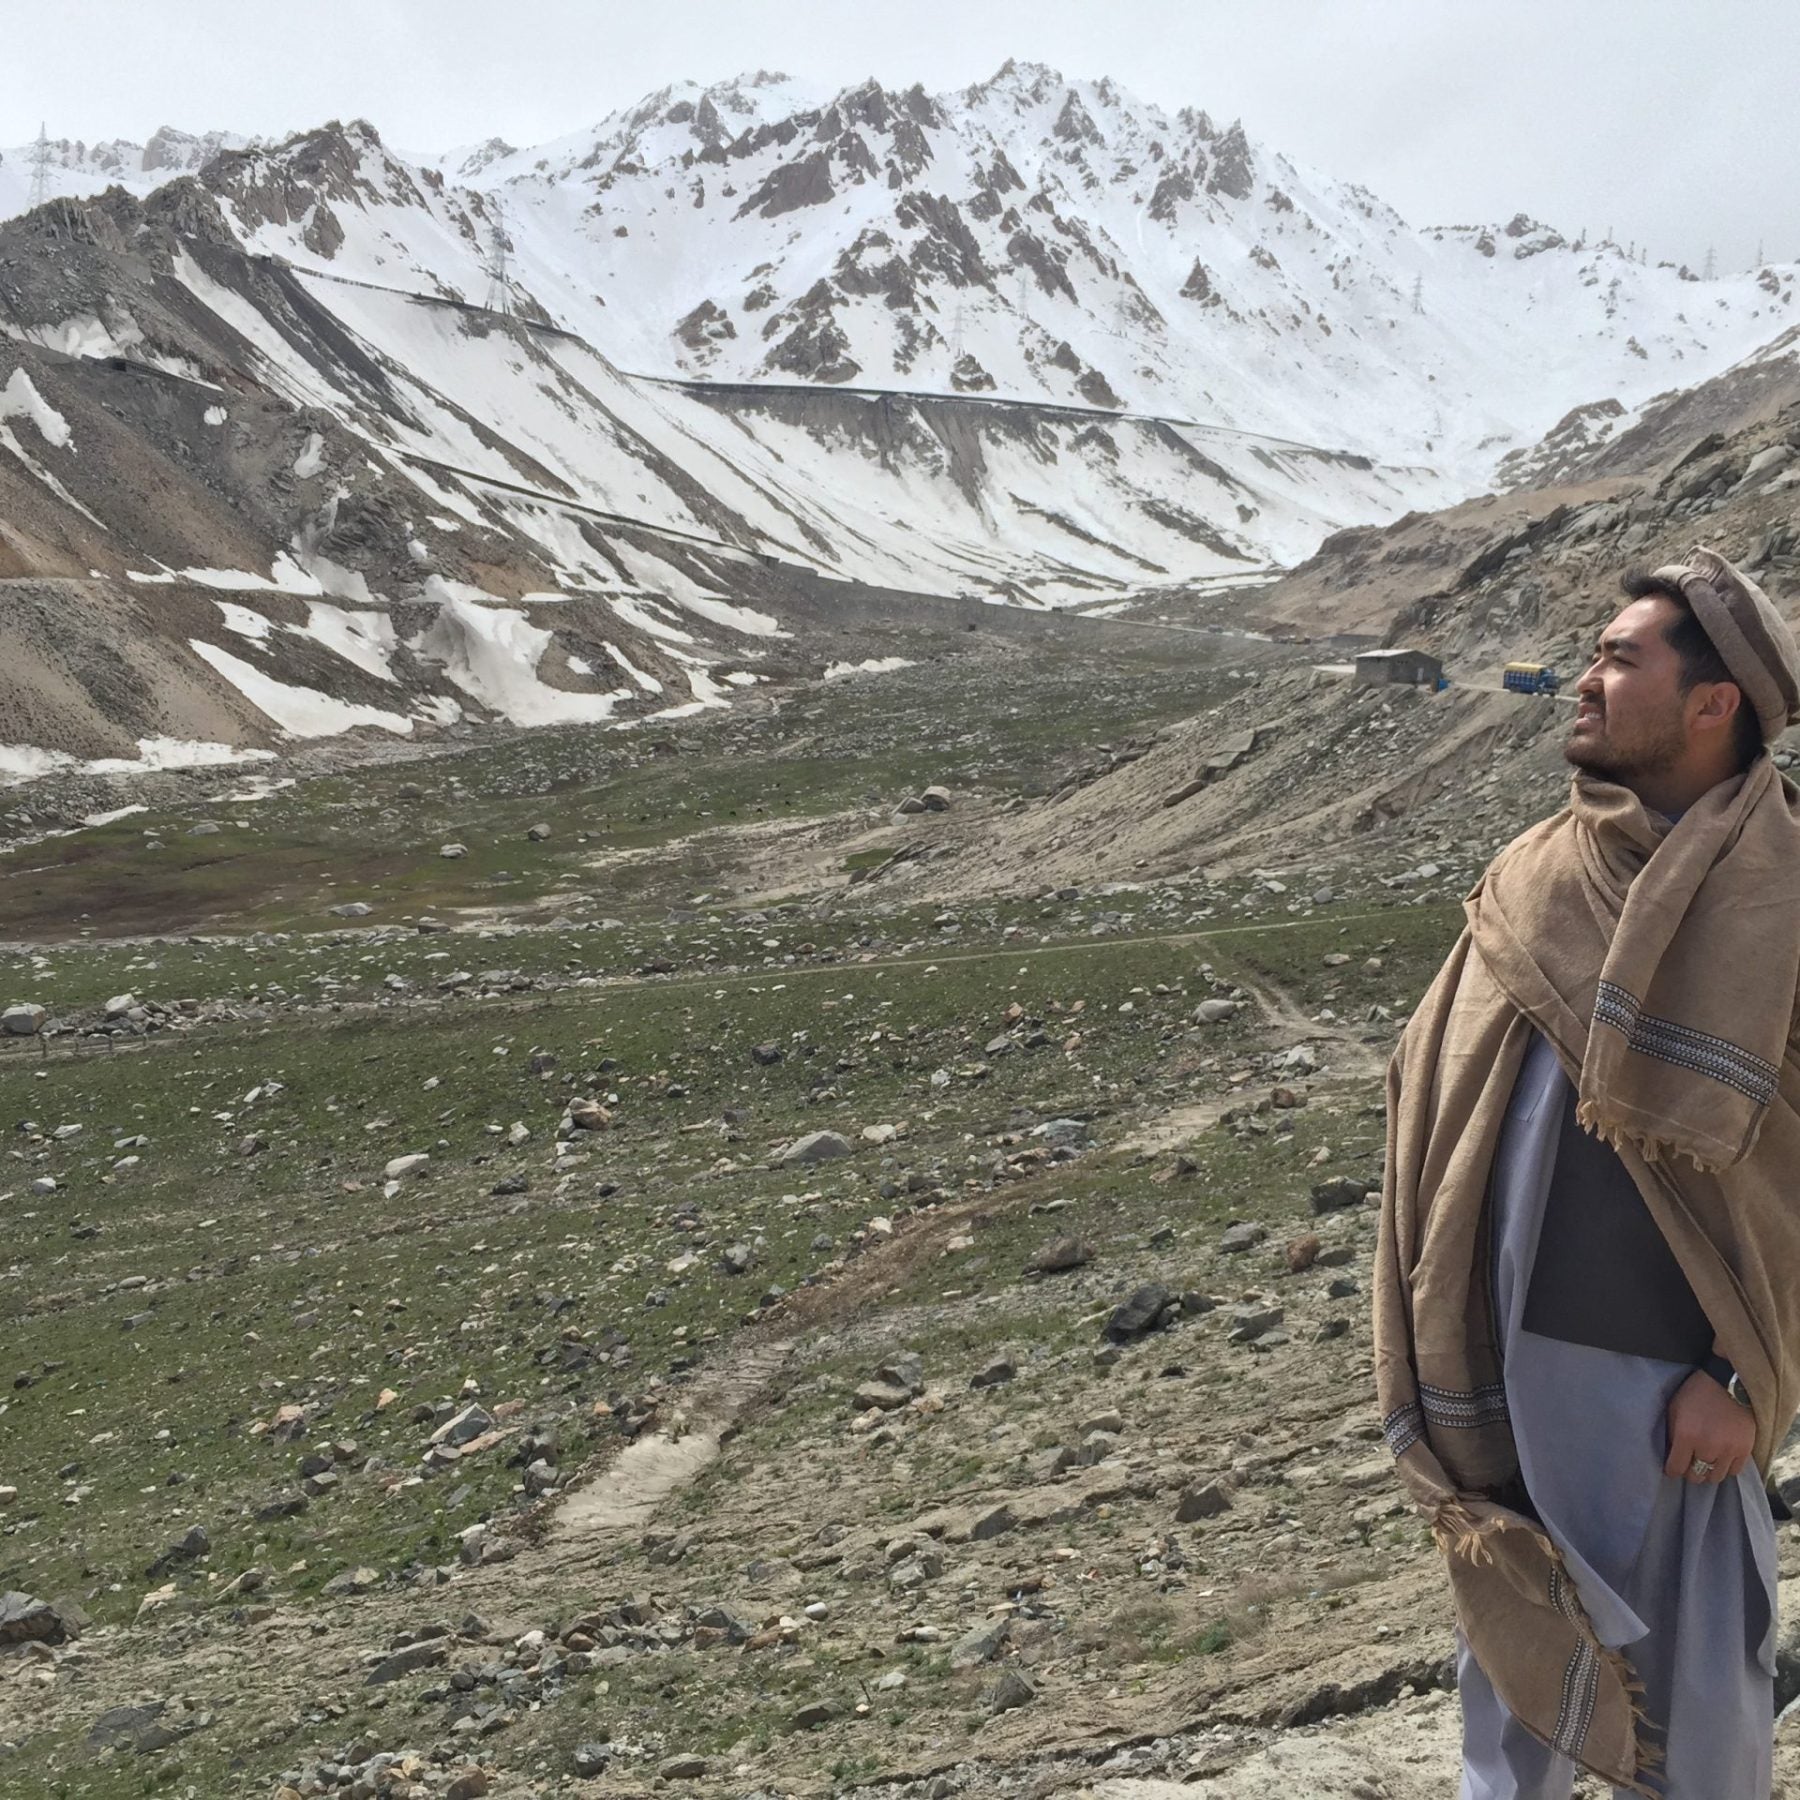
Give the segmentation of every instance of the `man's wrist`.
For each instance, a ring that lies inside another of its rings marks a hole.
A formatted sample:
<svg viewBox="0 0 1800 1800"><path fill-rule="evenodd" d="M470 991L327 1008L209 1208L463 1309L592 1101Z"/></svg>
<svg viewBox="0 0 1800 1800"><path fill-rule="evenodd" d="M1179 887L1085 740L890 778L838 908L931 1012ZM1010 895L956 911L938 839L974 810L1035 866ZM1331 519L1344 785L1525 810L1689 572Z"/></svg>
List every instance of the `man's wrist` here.
<svg viewBox="0 0 1800 1800"><path fill-rule="evenodd" d="M1712 1352L1700 1363L1700 1369L1718 1383L1735 1403L1747 1410L1751 1409L1751 1401L1739 1375L1729 1361L1716 1352Z"/></svg>

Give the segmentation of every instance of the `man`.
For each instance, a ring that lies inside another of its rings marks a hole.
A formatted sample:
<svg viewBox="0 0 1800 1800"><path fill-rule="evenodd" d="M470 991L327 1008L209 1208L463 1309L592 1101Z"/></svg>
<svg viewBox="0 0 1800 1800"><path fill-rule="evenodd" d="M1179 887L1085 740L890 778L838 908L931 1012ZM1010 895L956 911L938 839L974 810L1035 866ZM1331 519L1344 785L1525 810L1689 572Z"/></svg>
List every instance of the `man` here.
<svg viewBox="0 0 1800 1800"><path fill-rule="evenodd" d="M1567 1800L1578 1764L1625 1792L1686 1800L1767 1800L1771 1781L1775 1555L1762 1476L1800 1406L1800 1056L1792 1042L1800 977L1800 795L1777 774L1765 746L1800 715L1800 657L1791 631L1756 585L1713 551L1695 548L1684 563L1626 579L1630 603L1603 629L1564 752L1575 769L1569 806L1503 850L1466 903L1467 929L1411 1020L1390 1069L1387 1173L1375 1288L1376 1373L1389 1448L1448 1558L1458 1622L1466 1800Z"/></svg>

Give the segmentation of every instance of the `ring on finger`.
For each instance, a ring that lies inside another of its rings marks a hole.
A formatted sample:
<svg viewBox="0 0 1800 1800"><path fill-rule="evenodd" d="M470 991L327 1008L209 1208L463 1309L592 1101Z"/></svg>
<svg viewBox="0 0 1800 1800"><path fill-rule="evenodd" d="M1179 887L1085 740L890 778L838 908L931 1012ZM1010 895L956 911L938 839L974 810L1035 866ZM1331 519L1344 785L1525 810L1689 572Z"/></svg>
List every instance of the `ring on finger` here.
<svg viewBox="0 0 1800 1800"><path fill-rule="evenodd" d="M1717 1465L1713 1462L1702 1458L1696 1455L1691 1461L1688 1473L1693 1477L1703 1479L1711 1475Z"/></svg>

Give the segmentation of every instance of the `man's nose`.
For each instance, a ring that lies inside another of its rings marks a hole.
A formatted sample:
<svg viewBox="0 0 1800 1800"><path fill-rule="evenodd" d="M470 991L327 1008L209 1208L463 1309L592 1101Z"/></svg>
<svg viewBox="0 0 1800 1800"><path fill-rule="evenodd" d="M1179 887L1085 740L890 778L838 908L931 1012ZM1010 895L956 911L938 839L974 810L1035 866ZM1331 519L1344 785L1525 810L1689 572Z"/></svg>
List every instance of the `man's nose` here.
<svg viewBox="0 0 1800 1800"><path fill-rule="evenodd" d="M1597 660L1588 666L1576 683L1576 694L1586 697L1599 698L1603 692L1603 683L1600 676L1600 667Z"/></svg>

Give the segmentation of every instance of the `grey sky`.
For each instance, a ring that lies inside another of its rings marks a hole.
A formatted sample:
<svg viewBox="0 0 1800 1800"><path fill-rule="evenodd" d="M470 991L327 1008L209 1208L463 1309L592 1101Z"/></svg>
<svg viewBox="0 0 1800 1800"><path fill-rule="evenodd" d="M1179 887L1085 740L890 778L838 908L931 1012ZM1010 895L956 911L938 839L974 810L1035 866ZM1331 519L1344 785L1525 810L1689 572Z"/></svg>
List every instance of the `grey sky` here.
<svg viewBox="0 0 1800 1800"><path fill-rule="evenodd" d="M1748 266L1762 242L1770 260L1800 260L1800 138L1790 118L1800 74L1800 0L885 0L108 0L0 0L0 145L26 142L46 118L53 136L142 138L160 124L278 134L334 117L367 116L395 147L432 150L496 135L527 144L576 130L668 83L773 67L835 87L873 75L891 85L959 86L988 75L1009 56L1047 62L1071 76L1109 74L1145 99L1243 117L1252 136L1339 177L1365 182L1416 223L1504 220L1522 209L1566 229L1605 230L1696 266L1716 244L1720 269Z"/></svg>

